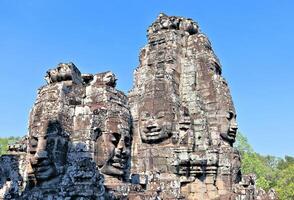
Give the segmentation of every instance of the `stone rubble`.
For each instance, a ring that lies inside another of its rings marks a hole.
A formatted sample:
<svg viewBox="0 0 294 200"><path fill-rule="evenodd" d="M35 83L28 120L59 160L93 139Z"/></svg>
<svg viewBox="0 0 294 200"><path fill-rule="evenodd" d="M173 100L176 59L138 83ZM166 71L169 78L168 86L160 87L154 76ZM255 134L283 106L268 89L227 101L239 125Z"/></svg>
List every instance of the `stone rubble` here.
<svg viewBox="0 0 294 200"><path fill-rule="evenodd" d="M25 199L29 200L42 199L88 200L101 199L128 199L132 200L163 199L174 200L178 199L197 200L213 199L226 200L273 200L278 198L272 189L268 193L255 187L255 175L242 175L240 154L233 146L237 132L236 113L227 82L222 76L222 69L209 40L200 30L198 24L191 19L166 15L161 13L147 31L148 43L140 52L139 65L134 72L134 86L127 96L116 88L116 77L111 71L95 74L82 74L73 63L62 63L47 72L45 78L47 84L39 89L36 101L30 113L28 135L16 144L10 145L8 154L0 156L0 199Z"/></svg>

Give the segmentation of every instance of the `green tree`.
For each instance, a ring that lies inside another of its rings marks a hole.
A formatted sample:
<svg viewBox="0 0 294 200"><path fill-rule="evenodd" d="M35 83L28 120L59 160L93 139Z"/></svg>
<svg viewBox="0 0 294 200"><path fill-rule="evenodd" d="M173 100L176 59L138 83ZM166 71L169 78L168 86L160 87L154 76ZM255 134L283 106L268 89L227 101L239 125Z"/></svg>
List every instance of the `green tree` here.
<svg viewBox="0 0 294 200"><path fill-rule="evenodd" d="M238 133L236 139L236 141L234 145L239 151L241 154L248 153L252 153L254 152L253 149L249 143L247 137L239 132Z"/></svg>
<svg viewBox="0 0 294 200"><path fill-rule="evenodd" d="M7 153L8 147L8 145L12 144L21 139L19 138L21 137L9 137L5 138L0 138L0 155L2 155L6 153Z"/></svg>
<svg viewBox="0 0 294 200"><path fill-rule="evenodd" d="M289 166L294 164L294 157L288 156L286 155L284 159L282 159L278 162L277 167L278 169L282 170L288 167Z"/></svg>
<svg viewBox="0 0 294 200"><path fill-rule="evenodd" d="M276 186L274 187L278 194L280 199L283 200L287 200L294 199L294 163L289 163L283 170L279 171L278 176L278 178Z"/></svg>
<svg viewBox="0 0 294 200"><path fill-rule="evenodd" d="M285 156L284 159L269 155L265 156L259 154L255 152L249 143L246 137L240 133L238 133L235 145L236 148L240 151L242 159L242 164L241 169L243 174L254 173L257 177L256 183L257 187L261 187L267 191L271 188L274 188L276 191L280 200L287 200L294 199L294 157L289 156Z"/></svg>
<svg viewBox="0 0 294 200"><path fill-rule="evenodd" d="M278 161L279 160L275 157L271 156L263 156L255 152L252 147L249 143L247 138L242 134L238 133L235 147L240 151L242 163L241 168L243 174L253 173L256 174L257 179L256 182L257 187L264 188L262 189L268 190L274 186L276 185L276 172L276 168Z"/></svg>

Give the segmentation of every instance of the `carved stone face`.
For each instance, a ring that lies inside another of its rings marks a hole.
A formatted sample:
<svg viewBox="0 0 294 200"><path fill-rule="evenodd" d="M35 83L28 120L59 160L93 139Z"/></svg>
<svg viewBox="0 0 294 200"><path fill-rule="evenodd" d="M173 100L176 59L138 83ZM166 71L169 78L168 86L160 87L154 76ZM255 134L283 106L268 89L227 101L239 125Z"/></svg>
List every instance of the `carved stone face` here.
<svg viewBox="0 0 294 200"><path fill-rule="evenodd" d="M221 136L223 139L231 144L236 141L235 140L236 136L238 127L237 124L236 119L236 115L234 111L229 111L222 113L220 116L221 121L220 132Z"/></svg>
<svg viewBox="0 0 294 200"><path fill-rule="evenodd" d="M174 144L178 144L178 145L187 147L187 149L189 145L194 145L195 141L194 140L194 135L193 131L191 127L191 119L189 115L188 109L183 107L180 111L179 119L177 125L177 132L174 133L172 137L172 140Z"/></svg>
<svg viewBox="0 0 294 200"><path fill-rule="evenodd" d="M130 128L127 121L125 123L118 120L127 120L129 119L109 118L106 122L106 127L96 141L96 162L102 173L110 175L118 176L122 176L127 166L127 163L130 156L130 148L131 144Z"/></svg>
<svg viewBox="0 0 294 200"><path fill-rule="evenodd" d="M29 145L28 150L31 155L30 159L30 163L32 167L32 171L28 174L30 178L35 177L37 182L48 182L63 172L63 166L65 165L67 149L67 139L61 135L61 129L59 124L55 122L49 123L46 134L42 135L34 134L29 135Z"/></svg>
<svg viewBox="0 0 294 200"><path fill-rule="evenodd" d="M241 181L242 177L241 172L241 160L240 156L239 151L235 150L236 151L232 152L231 161L231 169L232 179L233 183L237 183Z"/></svg>
<svg viewBox="0 0 294 200"><path fill-rule="evenodd" d="M166 98L147 98L144 102L139 112L140 113L139 120L139 129L142 141L145 143L158 143L168 138L172 135L173 129L173 123L175 120L175 116L172 109L172 104L164 99Z"/></svg>

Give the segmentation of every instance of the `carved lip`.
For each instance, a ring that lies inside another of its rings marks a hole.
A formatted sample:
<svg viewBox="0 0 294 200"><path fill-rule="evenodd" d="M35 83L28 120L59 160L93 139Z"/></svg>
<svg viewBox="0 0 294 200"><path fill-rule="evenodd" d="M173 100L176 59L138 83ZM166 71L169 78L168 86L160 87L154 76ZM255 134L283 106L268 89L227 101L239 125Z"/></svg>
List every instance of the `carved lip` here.
<svg viewBox="0 0 294 200"><path fill-rule="evenodd" d="M33 165L37 172L44 172L50 170L52 167L51 163L49 159L45 159L40 161L35 161L34 160Z"/></svg>
<svg viewBox="0 0 294 200"><path fill-rule="evenodd" d="M48 166L41 165L43 166L39 166L35 169L37 169L37 172L45 172L49 170L51 170L49 169L53 166L46 165Z"/></svg>
<svg viewBox="0 0 294 200"><path fill-rule="evenodd" d="M123 163L114 162L113 164L112 162L112 166L116 168L123 169L125 168L125 164Z"/></svg>
<svg viewBox="0 0 294 200"><path fill-rule="evenodd" d="M124 169L126 165L125 162L113 162L111 165L116 168L120 169Z"/></svg>
<svg viewBox="0 0 294 200"><path fill-rule="evenodd" d="M121 169L124 169L125 168L126 162L127 160L123 158L114 157L112 160L113 161L111 165L114 167Z"/></svg>
<svg viewBox="0 0 294 200"><path fill-rule="evenodd" d="M37 167L36 172L35 174L38 179L43 179L47 178L46 179L50 176L54 174L54 168L53 170L52 166L48 165L49 166L45 166Z"/></svg>
<svg viewBox="0 0 294 200"><path fill-rule="evenodd" d="M148 137L152 137L157 136L161 134L161 129L159 128L151 130L146 130L145 128L144 132L147 138Z"/></svg>
<svg viewBox="0 0 294 200"><path fill-rule="evenodd" d="M230 136L235 137L236 135L236 131L229 131L228 134Z"/></svg>
<svg viewBox="0 0 294 200"><path fill-rule="evenodd" d="M180 124L180 125L179 129L183 131L187 131L190 127L190 124Z"/></svg>
<svg viewBox="0 0 294 200"><path fill-rule="evenodd" d="M156 136L160 134L160 132L150 132L146 133L147 138L148 137L151 137Z"/></svg>

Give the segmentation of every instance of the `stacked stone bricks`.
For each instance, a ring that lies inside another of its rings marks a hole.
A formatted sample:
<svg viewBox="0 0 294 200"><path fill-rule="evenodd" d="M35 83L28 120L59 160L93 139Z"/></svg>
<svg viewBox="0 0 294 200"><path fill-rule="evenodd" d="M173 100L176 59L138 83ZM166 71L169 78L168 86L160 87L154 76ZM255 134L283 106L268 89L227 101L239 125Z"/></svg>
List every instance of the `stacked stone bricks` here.
<svg viewBox="0 0 294 200"><path fill-rule="evenodd" d="M183 199L191 200L222 199L248 200L255 199L277 199L273 190L267 192L255 189L255 175L242 175L240 154L233 146L237 132L236 113L227 82L222 76L221 65L212 48L209 39L201 32L197 23L190 19L160 14L147 31L148 43L140 52L139 65L134 73L134 86L127 96L116 88L116 77L111 71L95 74L82 74L73 63L62 63L47 72L45 78L47 84L39 89L36 101L30 113L28 135L16 144L9 146L9 153L0 157L0 199L64 199L68 200L121 199L139 200L164 199L170 200Z"/></svg>

